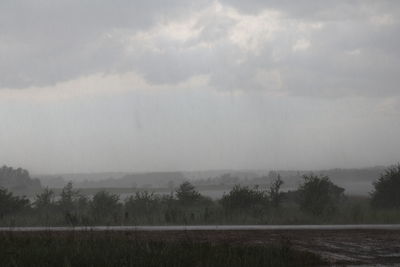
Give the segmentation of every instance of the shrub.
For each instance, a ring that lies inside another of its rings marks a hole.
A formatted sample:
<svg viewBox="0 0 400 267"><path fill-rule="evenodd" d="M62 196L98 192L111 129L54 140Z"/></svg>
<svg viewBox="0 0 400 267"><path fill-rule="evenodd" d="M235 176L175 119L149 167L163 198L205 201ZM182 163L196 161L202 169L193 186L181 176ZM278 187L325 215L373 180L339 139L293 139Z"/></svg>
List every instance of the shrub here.
<svg viewBox="0 0 400 267"><path fill-rule="evenodd" d="M36 195L33 205L38 213L40 219L47 225L50 223L51 219L54 219L56 214L58 214L54 200L54 192L48 188L46 187L43 191L42 193Z"/></svg>
<svg viewBox="0 0 400 267"><path fill-rule="evenodd" d="M24 197L13 196L13 194L6 189L2 188L0 188L0 219L7 215L13 214L18 212L24 209L25 208L29 207L29 200Z"/></svg>
<svg viewBox="0 0 400 267"><path fill-rule="evenodd" d="M183 182L179 187L176 192L176 196L178 200L182 205L186 206L190 206L197 203L202 197L201 195L190 182Z"/></svg>
<svg viewBox="0 0 400 267"><path fill-rule="evenodd" d="M276 179L273 180L268 189L269 198L271 205L275 208L279 208L283 199L283 195L281 191L280 190L284 182L281 179L280 175L278 174Z"/></svg>
<svg viewBox="0 0 400 267"><path fill-rule="evenodd" d="M151 223L154 216L160 213L161 204L159 196L158 196L153 193L146 191L138 192L133 196L128 197L125 201L125 219L129 219L131 217L135 218L142 217L146 218L147 222Z"/></svg>
<svg viewBox="0 0 400 267"><path fill-rule="evenodd" d="M372 197L371 202L373 207L382 208L400 208L400 163L395 166L389 167L380 177L378 180L373 183L374 189L372 193Z"/></svg>
<svg viewBox="0 0 400 267"><path fill-rule="evenodd" d="M37 209L42 210L47 210L51 208L54 204L54 192L50 189L47 186L43 191L42 193L36 195L34 203L34 205Z"/></svg>
<svg viewBox="0 0 400 267"><path fill-rule="evenodd" d="M76 225L82 218L87 209L87 200L85 196L80 195L79 191L73 189L72 182L68 182L66 186L62 190L59 201L57 202L58 206L62 212L66 223L70 225Z"/></svg>
<svg viewBox="0 0 400 267"><path fill-rule="evenodd" d="M235 185L231 191L227 194L224 194L220 202L223 207L227 213L237 212L246 214L252 212L258 214L264 210L268 207L268 197L266 193L260 190L256 187L252 189L246 186Z"/></svg>
<svg viewBox="0 0 400 267"><path fill-rule="evenodd" d="M114 223L117 222L120 215L121 208L121 204L119 202L119 196L105 191L98 191L94 196L91 203L90 207L92 216L96 223L104 222L108 223L111 219Z"/></svg>
<svg viewBox="0 0 400 267"><path fill-rule="evenodd" d="M301 208L304 212L311 214L315 216L324 215L328 215L336 211L339 202L343 199L344 195L344 189L332 183L328 176L303 175L304 182L300 186L298 190L299 196L298 200Z"/></svg>

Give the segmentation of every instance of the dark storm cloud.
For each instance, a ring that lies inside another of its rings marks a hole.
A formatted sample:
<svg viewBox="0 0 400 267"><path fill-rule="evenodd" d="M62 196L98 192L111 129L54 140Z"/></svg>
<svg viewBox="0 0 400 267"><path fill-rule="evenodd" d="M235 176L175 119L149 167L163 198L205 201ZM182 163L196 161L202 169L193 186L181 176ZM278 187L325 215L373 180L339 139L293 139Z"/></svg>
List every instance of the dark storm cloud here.
<svg viewBox="0 0 400 267"><path fill-rule="evenodd" d="M141 74L149 83L162 84L176 84L197 75L207 75L211 86L221 90L271 90L293 95L335 97L352 95L375 96L399 95L400 30L399 17L400 4L395 1L249 1L223 0L219 2L205 0L195 1L172 0L167 1L2 1L0 5L0 88L24 88L34 86L46 86L96 73L120 73L131 71Z"/></svg>

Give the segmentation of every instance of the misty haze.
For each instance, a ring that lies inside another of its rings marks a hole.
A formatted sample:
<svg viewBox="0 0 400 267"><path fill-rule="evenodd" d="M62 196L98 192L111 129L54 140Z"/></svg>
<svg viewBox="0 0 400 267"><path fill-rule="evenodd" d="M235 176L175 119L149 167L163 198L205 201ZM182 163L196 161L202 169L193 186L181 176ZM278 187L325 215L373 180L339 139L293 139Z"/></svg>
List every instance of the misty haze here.
<svg viewBox="0 0 400 267"><path fill-rule="evenodd" d="M213 0L83 1L71 0L49 1L1 0L0 5L0 266L298 266L345 265L392 266L400 263L400 3L394 0L365 1Z"/></svg>

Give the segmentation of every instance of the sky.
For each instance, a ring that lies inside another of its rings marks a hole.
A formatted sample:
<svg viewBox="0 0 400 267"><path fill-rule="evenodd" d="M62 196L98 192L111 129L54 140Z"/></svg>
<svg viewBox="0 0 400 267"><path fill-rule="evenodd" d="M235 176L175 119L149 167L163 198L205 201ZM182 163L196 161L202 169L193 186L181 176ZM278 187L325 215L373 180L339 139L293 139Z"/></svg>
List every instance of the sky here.
<svg viewBox="0 0 400 267"><path fill-rule="evenodd" d="M379 0L296 1L282 0L195 0L114 1L62 0L40 0L36 1L2 0L0 4L0 164L26 168L35 173L95 172L112 171L162 171L232 169L303 169L350 168L393 164L400 161L400 1Z"/></svg>

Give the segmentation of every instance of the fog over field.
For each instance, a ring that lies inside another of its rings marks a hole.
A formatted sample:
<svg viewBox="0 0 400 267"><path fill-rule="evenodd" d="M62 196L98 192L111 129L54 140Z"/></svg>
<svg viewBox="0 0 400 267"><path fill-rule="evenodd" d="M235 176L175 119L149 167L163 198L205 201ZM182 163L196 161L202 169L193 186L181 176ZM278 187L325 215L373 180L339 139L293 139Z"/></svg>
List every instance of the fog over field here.
<svg viewBox="0 0 400 267"><path fill-rule="evenodd" d="M10 166L20 166L35 174L122 172L182 172L213 170L317 170L337 168L359 168L390 165L400 161L400 67L400 3L396 1L263 1L259 0L141 1L27 1L2 0L0 6L0 163Z"/></svg>

